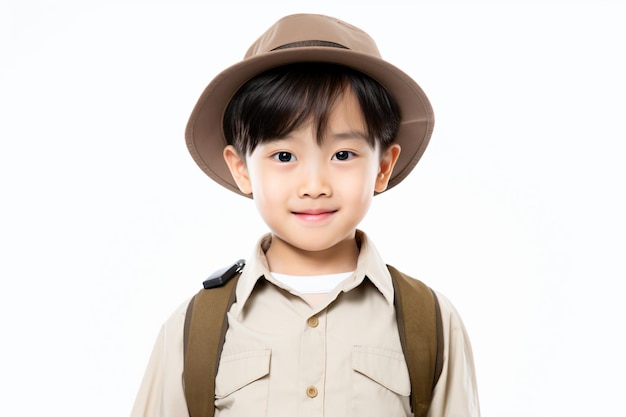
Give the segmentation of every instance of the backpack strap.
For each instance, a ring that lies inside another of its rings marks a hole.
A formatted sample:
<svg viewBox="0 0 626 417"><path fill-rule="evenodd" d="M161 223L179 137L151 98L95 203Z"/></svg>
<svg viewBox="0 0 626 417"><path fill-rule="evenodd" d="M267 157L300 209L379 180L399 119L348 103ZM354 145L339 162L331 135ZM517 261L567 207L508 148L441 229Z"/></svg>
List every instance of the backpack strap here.
<svg viewBox="0 0 626 417"><path fill-rule="evenodd" d="M396 309L396 316L401 342L408 368L411 385L411 404L415 417L425 417L429 410L434 388L439 379L443 366L443 335L441 314L436 294L425 284L402 273L393 267L388 265L392 278L395 293L394 302Z"/></svg>
<svg viewBox="0 0 626 417"><path fill-rule="evenodd" d="M205 281L205 289L200 290L191 300L187 308L184 327L184 362L183 385L190 417L214 417L214 404L215 380L228 323L227 313L235 299L235 291L241 268L232 273L232 279L226 274L220 275L226 280L215 285L207 285L210 280ZM425 417L429 409L433 390L440 376L443 365L443 335L441 314L436 294L424 284L389 266L395 293L394 301L400 338L409 373L411 385L411 404L415 417Z"/></svg>
<svg viewBox="0 0 626 417"><path fill-rule="evenodd" d="M184 334L184 360L183 383L185 396L190 417L213 417L215 412L214 403L215 380L225 336L228 325L227 313L235 299L236 284L240 274L238 273L222 285L200 290L191 300L188 306L185 319Z"/></svg>

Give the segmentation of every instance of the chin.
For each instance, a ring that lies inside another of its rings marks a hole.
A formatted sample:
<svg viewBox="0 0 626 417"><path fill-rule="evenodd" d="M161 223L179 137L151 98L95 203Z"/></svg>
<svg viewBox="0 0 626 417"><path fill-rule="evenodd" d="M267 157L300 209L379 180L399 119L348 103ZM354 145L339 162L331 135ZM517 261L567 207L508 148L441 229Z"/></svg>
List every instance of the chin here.
<svg viewBox="0 0 626 417"><path fill-rule="evenodd" d="M288 241L290 245L302 251L313 252L320 252L333 249L349 240L354 240L354 235L342 237L337 237L333 239L325 239L314 234L307 235L302 236L305 238Z"/></svg>

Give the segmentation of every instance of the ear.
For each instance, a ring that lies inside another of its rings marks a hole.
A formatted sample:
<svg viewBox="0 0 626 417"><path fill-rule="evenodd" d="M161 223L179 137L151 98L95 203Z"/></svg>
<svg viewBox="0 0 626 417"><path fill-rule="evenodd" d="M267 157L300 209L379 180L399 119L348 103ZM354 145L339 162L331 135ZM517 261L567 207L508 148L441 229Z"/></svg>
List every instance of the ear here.
<svg viewBox="0 0 626 417"><path fill-rule="evenodd" d="M378 193L385 191L388 185L392 173L401 151L401 148L399 144L392 144L383 151L380 159L377 178L376 176L375 191Z"/></svg>
<svg viewBox="0 0 626 417"><path fill-rule="evenodd" d="M223 156L232 176L241 192L245 194L252 194L252 189L249 174L245 161L231 144L224 148Z"/></svg>

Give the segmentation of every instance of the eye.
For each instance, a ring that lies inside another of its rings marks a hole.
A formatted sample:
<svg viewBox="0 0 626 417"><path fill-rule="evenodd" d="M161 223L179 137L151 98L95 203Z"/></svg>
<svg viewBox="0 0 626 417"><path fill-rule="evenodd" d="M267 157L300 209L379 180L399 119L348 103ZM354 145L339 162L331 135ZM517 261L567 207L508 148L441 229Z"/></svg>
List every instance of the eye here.
<svg viewBox="0 0 626 417"><path fill-rule="evenodd" d="M333 157L334 160L338 160L343 161L347 160L355 156L355 155L353 152L349 151L340 151L336 153L335 154Z"/></svg>
<svg viewBox="0 0 626 417"><path fill-rule="evenodd" d="M291 153L289 152L281 151L273 155L273 158L281 162L292 162L296 160L295 156Z"/></svg>

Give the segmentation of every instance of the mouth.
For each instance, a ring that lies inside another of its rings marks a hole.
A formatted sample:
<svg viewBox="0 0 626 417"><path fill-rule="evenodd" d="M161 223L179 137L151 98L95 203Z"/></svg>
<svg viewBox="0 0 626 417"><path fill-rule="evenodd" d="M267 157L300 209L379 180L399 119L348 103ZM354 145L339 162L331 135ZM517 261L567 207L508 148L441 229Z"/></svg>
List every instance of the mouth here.
<svg viewBox="0 0 626 417"><path fill-rule="evenodd" d="M298 218L304 221L310 222L314 222L324 220L332 216L338 210L322 209L311 209L313 210L293 211L292 210L292 214Z"/></svg>

